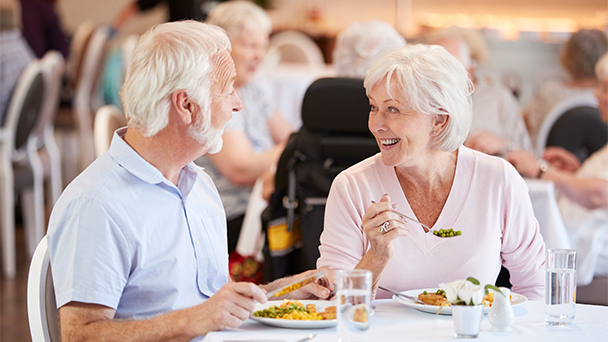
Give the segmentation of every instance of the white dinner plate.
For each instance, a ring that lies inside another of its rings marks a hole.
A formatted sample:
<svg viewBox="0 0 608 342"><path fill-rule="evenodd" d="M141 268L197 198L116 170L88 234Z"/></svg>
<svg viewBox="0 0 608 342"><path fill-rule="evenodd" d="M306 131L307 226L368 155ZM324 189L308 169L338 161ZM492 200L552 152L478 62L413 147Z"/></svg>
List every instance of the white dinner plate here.
<svg viewBox="0 0 608 342"><path fill-rule="evenodd" d="M335 327L337 324L337 319L329 320L289 320L251 316L250 318L255 321L268 325L283 328L307 329L311 329ZM305 307L309 304L315 304L318 312L324 311L326 307L335 305L335 301L309 300L298 300ZM283 303L282 299L281 301L269 301L265 304L256 303L255 311L266 309L272 306L279 306Z"/></svg>
<svg viewBox="0 0 608 342"><path fill-rule="evenodd" d="M335 327L337 324L337 319L329 320L290 320L250 316L251 319L266 325L283 328L302 329L314 329ZM320 312L324 311L327 306L335 306L335 301L311 300L298 300L304 307L309 304L315 304L317 311ZM272 306L280 306L284 301L269 301L265 304L256 303L255 311L266 309ZM369 316L372 316L375 312L372 308Z"/></svg>
<svg viewBox="0 0 608 342"><path fill-rule="evenodd" d="M430 305L426 305L420 304L398 296L397 295L393 295L392 299L406 306L425 312L435 314L439 311L439 306ZM511 292L512 306L518 306L528 301L528 299L523 295ZM432 293L436 292L439 288L433 288L429 289L424 289L404 291L400 293L402 293L417 298L419 294L425 291ZM451 307L443 307L439 313L443 315L451 315ZM483 308L486 315L489 311L490 307Z"/></svg>

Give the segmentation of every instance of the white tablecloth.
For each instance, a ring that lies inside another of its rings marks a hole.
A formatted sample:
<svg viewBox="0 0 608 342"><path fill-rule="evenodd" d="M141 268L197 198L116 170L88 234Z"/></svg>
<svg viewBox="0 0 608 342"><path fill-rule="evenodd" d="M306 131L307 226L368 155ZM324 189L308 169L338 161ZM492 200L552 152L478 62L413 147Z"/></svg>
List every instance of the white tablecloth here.
<svg viewBox="0 0 608 342"><path fill-rule="evenodd" d="M552 248L563 248L568 249L572 246L568 236L567 231L556 201L554 183L535 179L525 179L529 189L529 193L533 207L534 213L539 223L540 231L544 239L545 243L547 249Z"/></svg>
<svg viewBox="0 0 608 342"><path fill-rule="evenodd" d="M333 77L335 73L330 65L322 68L312 67L307 64L295 63L281 63L274 67L265 69L264 73L272 88L275 96L278 102L278 107L283 117L297 130L301 127L302 123L301 116L301 106L304 95L308 87L314 80L324 77Z"/></svg>
<svg viewBox="0 0 608 342"><path fill-rule="evenodd" d="M574 324L567 326L549 326L544 323L544 303L540 301L533 301L514 308L515 318L511 332L505 333L489 332L491 325L485 316L483 321L477 341L515 341L519 342L558 341L570 342L575 341L606 341L608 337L608 307L577 304ZM435 341L452 340L454 333L452 317L421 312L412 308L406 307L390 299L373 301L376 306L376 312L370 319L369 342L408 341ZM238 330L234 330L209 333L203 341L208 342L220 342L226 340L269 339L276 339L292 342L311 334L318 334L311 342L324 342L337 340L336 328L308 330L286 329L270 327L253 321L247 320Z"/></svg>

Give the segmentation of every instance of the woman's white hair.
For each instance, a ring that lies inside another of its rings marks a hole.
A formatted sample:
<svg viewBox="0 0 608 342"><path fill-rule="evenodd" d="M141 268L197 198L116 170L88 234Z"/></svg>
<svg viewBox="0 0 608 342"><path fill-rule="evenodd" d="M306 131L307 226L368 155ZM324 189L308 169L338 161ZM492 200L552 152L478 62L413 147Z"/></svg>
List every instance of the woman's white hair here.
<svg viewBox="0 0 608 342"><path fill-rule="evenodd" d="M121 99L129 126L137 129L145 136L152 136L164 128L168 123L172 94L178 90L185 90L199 106L205 122L205 130L210 124L210 89L215 79L215 66L220 54L231 50L230 42L223 30L217 27L192 20L160 24L150 29L141 36L134 50L131 62L127 70L125 81L121 91Z"/></svg>
<svg viewBox="0 0 608 342"><path fill-rule="evenodd" d="M262 32L270 34L272 29L272 22L268 14L260 7L249 1L227 1L219 4L210 12L206 20L207 23L218 26L225 30L230 38L232 40L247 32Z"/></svg>
<svg viewBox="0 0 608 342"><path fill-rule="evenodd" d="M334 67L338 76L342 77L359 78L364 78L368 68L374 58L378 56L387 49L406 46L406 41L391 25L383 21L376 20L364 22L354 22L338 35L333 53L333 57Z"/></svg>
<svg viewBox="0 0 608 342"><path fill-rule="evenodd" d="M405 100L412 110L425 114L446 114L450 116L445 129L436 137L436 148L450 152L454 151L464 143L471 125L472 115L471 95L473 90L473 86L463 65L442 47L418 44L405 47L392 49L381 56L372 63L365 78L364 85L368 93L372 87L384 83L391 98L399 97ZM391 81L396 82L399 94L391 94Z"/></svg>
<svg viewBox="0 0 608 342"><path fill-rule="evenodd" d="M598 80L603 81L607 81L608 79L608 52L603 54L597 62L595 66L595 73Z"/></svg>

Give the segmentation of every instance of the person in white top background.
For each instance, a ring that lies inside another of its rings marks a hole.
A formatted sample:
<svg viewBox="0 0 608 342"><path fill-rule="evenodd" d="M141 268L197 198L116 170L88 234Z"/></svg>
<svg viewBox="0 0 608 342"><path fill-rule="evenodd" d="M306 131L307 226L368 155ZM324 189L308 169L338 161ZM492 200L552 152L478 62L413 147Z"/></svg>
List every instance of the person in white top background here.
<svg viewBox="0 0 608 342"><path fill-rule="evenodd" d="M576 156L560 147L549 147L545 149L543 157L547 162L540 163L529 153L521 151L515 151L507 155L507 159L515 166L522 175L529 177L534 177L553 182L560 196L558 200L559 207L574 248L578 250L579 256L577 271L578 275L578 285L583 286L591 283L595 275L605 279L608 274L608 144L594 153L581 164ZM598 100L601 120L608 123L608 52L601 57L594 68L598 81L593 93ZM608 286L604 285L603 295L604 304L608 306Z"/></svg>

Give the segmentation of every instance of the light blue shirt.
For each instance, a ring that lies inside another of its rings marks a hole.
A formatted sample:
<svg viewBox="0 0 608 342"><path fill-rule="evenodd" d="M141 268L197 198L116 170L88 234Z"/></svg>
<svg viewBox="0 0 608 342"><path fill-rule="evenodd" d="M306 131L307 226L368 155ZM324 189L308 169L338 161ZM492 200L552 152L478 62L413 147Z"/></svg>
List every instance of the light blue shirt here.
<svg viewBox="0 0 608 342"><path fill-rule="evenodd" d="M127 129L120 129L114 135L110 149L96 160L68 186L54 207L49 223L48 238L53 278L58 308L71 301L100 304L116 310L116 318L142 318L194 306L203 302L228 282L228 264L226 218L219 195L209 176L192 162L181 170L177 187L134 151L122 138Z"/></svg>

